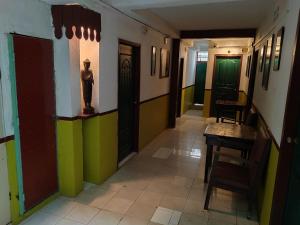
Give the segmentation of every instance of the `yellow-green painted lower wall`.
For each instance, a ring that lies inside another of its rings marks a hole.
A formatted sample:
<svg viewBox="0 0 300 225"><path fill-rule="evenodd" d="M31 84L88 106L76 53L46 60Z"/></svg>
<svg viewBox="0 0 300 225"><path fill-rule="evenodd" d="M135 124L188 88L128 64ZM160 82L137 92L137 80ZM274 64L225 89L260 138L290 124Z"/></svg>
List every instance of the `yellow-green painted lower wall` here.
<svg viewBox="0 0 300 225"><path fill-rule="evenodd" d="M83 152L82 129L82 119L72 121L58 120L57 123L57 141L58 163L58 169L59 185L60 193L63 195L73 197L71 196L75 196L82 191L83 187Z"/></svg>
<svg viewBox="0 0 300 225"><path fill-rule="evenodd" d="M210 112L211 96L211 90L205 89L204 98L203 112L203 116L206 117L210 117Z"/></svg>
<svg viewBox="0 0 300 225"><path fill-rule="evenodd" d="M190 109L191 109L194 101L194 86L192 86L182 89L181 106L181 114L183 114Z"/></svg>
<svg viewBox="0 0 300 225"><path fill-rule="evenodd" d="M167 95L141 104L140 107L140 112L139 135L139 149L141 149L147 144L153 140L156 136L166 129L168 125L169 101L169 96Z"/></svg>
<svg viewBox="0 0 300 225"><path fill-rule="evenodd" d="M118 150L118 142L117 137L118 125L117 123L118 115L117 111L112 113L108 114L87 119L83 120L83 157L84 161L83 165L84 176L84 180L91 183L100 184L113 174L117 170Z"/></svg>
<svg viewBox="0 0 300 225"><path fill-rule="evenodd" d="M279 151L274 143L272 143L272 145L268 164L266 176L264 180L265 182L262 187L259 193L259 203L260 221L260 225L269 225L272 206L273 195L274 191L276 176L278 160L279 155Z"/></svg>
<svg viewBox="0 0 300 225"><path fill-rule="evenodd" d="M16 154L15 141L13 140L6 143L7 160L8 170L8 176L10 189L11 197L10 203L11 215L11 219L13 223L15 223L20 220L19 207L19 202L16 196L19 196L18 187L17 169Z"/></svg>
<svg viewBox="0 0 300 225"><path fill-rule="evenodd" d="M211 98L212 90L208 89L205 89L204 98L203 115L205 117L210 117ZM241 91L239 93L239 102L246 104L247 102L247 96L245 92Z"/></svg>
<svg viewBox="0 0 300 225"><path fill-rule="evenodd" d="M275 184L277 169L279 154L279 150L276 146L276 145L273 140L272 142L271 149L268 161L267 170L265 176L263 180L262 186L259 191L258 196L258 209L260 221L260 225L269 225L272 206L273 196ZM258 123L258 127L259 127L263 126L266 130L266 125L263 120L259 117Z"/></svg>

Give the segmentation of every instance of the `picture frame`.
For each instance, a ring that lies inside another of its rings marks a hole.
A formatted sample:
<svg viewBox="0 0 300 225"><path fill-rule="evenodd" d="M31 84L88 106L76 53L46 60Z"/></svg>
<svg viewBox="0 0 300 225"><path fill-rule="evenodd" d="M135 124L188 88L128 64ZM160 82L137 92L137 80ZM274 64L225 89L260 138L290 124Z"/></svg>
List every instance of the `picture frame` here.
<svg viewBox="0 0 300 225"><path fill-rule="evenodd" d="M151 76L154 76L156 73L156 62L157 48L154 46L152 46L151 49L151 74L150 72Z"/></svg>
<svg viewBox="0 0 300 225"><path fill-rule="evenodd" d="M260 50L260 54L259 65L259 71L262 72L263 72L263 68L265 59L265 51L266 53L265 49L266 51L265 45L263 45Z"/></svg>
<svg viewBox="0 0 300 225"><path fill-rule="evenodd" d="M161 78L165 78L169 77L170 71L170 51L166 49L162 48L160 50L160 73L159 77Z"/></svg>
<svg viewBox="0 0 300 225"><path fill-rule="evenodd" d="M252 56L250 54L247 58L247 62L246 73L246 77L250 77L250 73L251 63Z"/></svg>
<svg viewBox="0 0 300 225"><path fill-rule="evenodd" d="M280 69L280 65L282 49L284 34L284 27L281 27L280 31L279 29L276 35L275 45L274 60L273 69L274 71L278 71Z"/></svg>
<svg viewBox="0 0 300 225"><path fill-rule="evenodd" d="M269 37L265 45L265 56L263 72L262 85L262 87L266 90L268 90L269 77L270 73L272 59L273 53L274 38L274 34L270 37Z"/></svg>

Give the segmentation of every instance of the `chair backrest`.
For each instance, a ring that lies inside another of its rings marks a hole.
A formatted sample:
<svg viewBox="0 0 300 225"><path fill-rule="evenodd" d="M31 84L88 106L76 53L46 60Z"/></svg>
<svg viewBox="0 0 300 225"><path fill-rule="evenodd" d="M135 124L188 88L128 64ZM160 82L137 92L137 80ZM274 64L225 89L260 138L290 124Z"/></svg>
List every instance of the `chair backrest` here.
<svg viewBox="0 0 300 225"><path fill-rule="evenodd" d="M258 114L253 108L248 112L247 117L244 124L248 126L256 127L257 125L258 118Z"/></svg>
<svg viewBox="0 0 300 225"><path fill-rule="evenodd" d="M264 128L260 127L257 133L256 139L252 148L249 161L250 161L249 168L250 182L250 186L254 188L257 187L260 182L269 154L271 145L271 140Z"/></svg>

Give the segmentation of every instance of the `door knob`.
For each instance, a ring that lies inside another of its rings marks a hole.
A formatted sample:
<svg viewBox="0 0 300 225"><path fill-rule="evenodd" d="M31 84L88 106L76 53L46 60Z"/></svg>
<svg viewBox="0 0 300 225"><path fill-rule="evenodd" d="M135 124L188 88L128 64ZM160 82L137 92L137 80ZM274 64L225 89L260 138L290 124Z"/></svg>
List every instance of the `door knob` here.
<svg viewBox="0 0 300 225"><path fill-rule="evenodd" d="M291 137L287 137L287 139L286 140L288 144L291 144L292 142L292 138Z"/></svg>

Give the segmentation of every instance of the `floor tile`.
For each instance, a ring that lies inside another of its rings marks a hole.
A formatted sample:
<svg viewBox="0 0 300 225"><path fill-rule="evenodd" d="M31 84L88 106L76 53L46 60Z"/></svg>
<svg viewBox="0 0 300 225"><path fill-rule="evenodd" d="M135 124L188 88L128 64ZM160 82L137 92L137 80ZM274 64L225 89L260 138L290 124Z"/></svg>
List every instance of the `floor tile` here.
<svg viewBox="0 0 300 225"><path fill-rule="evenodd" d="M120 198L126 199L131 201L135 201L142 193L142 191L137 190L133 190L129 188L124 188L120 189L118 193L115 196L115 197Z"/></svg>
<svg viewBox="0 0 300 225"><path fill-rule="evenodd" d="M174 197L166 195L166 196L163 197L160 203L161 208L162 207L169 208L169 209L183 211L183 210L185 207L187 199L186 198Z"/></svg>
<svg viewBox="0 0 300 225"><path fill-rule="evenodd" d="M98 209L84 205L80 204L79 204L71 210L70 213L67 214L65 218L68 219L73 220L80 223L87 224L99 211Z"/></svg>
<svg viewBox="0 0 300 225"><path fill-rule="evenodd" d="M150 220L154 213L157 207L148 204L137 202L135 202L129 209L126 213L126 215L127 215L142 219Z"/></svg>
<svg viewBox="0 0 300 225"><path fill-rule="evenodd" d="M149 224L149 220L148 220L137 218L130 216L126 216L120 221L119 225L147 225Z"/></svg>
<svg viewBox="0 0 300 225"><path fill-rule="evenodd" d="M138 202L146 204L155 206L159 206L159 204L161 200L163 195L162 194L148 191L146 191L142 193L137 200L137 202Z"/></svg>
<svg viewBox="0 0 300 225"><path fill-rule="evenodd" d="M23 223L22 221L21 225L55 225L61 218L61 217L41 212L39 212L26 219Z"/></svg>
<svg viewBox="0 0 300 225"><path fill-rule="evenodd" d="M201 216L192 214L183 213L180 220L179 225L207 225L208 222L208 218L206 217ZM224 224L219 224L222 225Z"/></svg>
<svg viewBox="0 0 300 225"><path fill-rule="evenodd" d="M114 198L109 201L104 207L104 209L109 210L113 212L124 214L126 213L133 203L133 201L127 199L119 198L114 197Z"/></svg>
<svg viewBox="0 0 300 225"><path fill-rule="evenodd" d="M164 225L168 225L170 220L172 216L173 210L161 207L159 207L155 212L152 218L151 217L151 222L158 223Z"/></svg>
<svg viewBox="0 0 300 225"><path fill-rule="evenodd" d="M62 197L55 200L41 209L41 211L49 214L58 216L63 217L67 215L67 214L78 204L65 198Z"/></svg>
<svg viewBox="0 0 300 225"><path fill-rule="evenodd" d="M124 215L120 214L104 210L103 210L100 212L95 216L93 218L88 224L89 225L118 225L121 220L123 216Z"/></svg>
<svg viewBox="0 0 300 225"><path fill-rule="evenodd" d="M162 147L158 149L153 155L154 158L165 159L169 158L172 153L173 150L169 148L166 148Z"/></svg>
<svg viewBox="0 0 300 225"><path fill-rule="evenodd" d="M62 219L55 225L82 225L82 223L79 223L75 221L67 219Z"/></svg>

